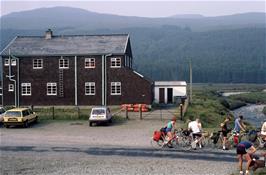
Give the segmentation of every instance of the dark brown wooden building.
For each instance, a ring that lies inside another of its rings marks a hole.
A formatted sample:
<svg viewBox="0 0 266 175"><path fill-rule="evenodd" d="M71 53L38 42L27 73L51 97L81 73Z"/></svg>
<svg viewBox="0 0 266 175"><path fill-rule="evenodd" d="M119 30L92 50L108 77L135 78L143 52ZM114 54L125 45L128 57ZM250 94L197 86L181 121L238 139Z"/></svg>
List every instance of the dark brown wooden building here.
<svg viewBox="0 0 266 175"><path fill-rule="evenodd" d="M1 53L3 73L2 77L3 95L3 105L57 105L119 105L125 103L140 103L151 104L153 99L153 82L147 79L132 69L132 63L133 61L129 35L125 34L105 35L74 35L54 36L51 30L47 30L44 36L19 36L14 38Z"/></svg>

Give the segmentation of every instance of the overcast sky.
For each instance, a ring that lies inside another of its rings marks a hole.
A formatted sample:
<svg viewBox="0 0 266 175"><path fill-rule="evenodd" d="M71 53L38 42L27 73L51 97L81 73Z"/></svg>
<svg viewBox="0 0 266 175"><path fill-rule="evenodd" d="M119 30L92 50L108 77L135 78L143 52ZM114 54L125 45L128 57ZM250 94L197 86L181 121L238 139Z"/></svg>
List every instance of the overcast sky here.
<svg viewBox="0 0 266 175"><path fill-rule="evenodd" d="M229 0L219 1L215 0L209 1L196 0L192 1L158 1L115 1L87 1L83 0L79 1L60 1L50 0L46 1L34 0L29 1L19 0L1 0L1 16L9 13L14 12L29 10L37 8L47 7L62 6L75 7L85 9L91 11L102 13L116 14L120 15L131 16L154 17L164 17L173 15L178 14L200 14L206 16L213 16L228 15L237 13L254 12L265 12L265 1L263 0L252 1L248 0L234 1Z"/></svg>

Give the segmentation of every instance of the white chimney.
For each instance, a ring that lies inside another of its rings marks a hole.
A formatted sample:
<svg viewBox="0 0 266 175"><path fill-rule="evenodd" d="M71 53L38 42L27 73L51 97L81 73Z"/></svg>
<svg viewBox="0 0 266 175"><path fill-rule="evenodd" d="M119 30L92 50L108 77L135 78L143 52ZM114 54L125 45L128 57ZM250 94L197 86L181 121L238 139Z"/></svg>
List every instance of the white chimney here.
<svg viewBox="0 0 266 175"><path fill-rule="evenodd" d="M52 39L53 33L51 29L48 29L45 33L45 39Z"/></svg>

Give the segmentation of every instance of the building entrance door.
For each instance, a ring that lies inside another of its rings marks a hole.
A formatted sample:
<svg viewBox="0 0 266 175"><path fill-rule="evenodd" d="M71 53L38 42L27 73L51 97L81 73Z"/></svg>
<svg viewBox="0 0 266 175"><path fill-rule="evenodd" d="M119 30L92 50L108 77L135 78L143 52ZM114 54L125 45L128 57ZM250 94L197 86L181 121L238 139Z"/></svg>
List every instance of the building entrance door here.
<svg viewBox="0 0 266 175"><path fill-rule="evenodd" d="M167 88L167 103L173 103L173 88Z"/></svg>
<svg viewBox="0 0 266 175"><path fill-rule="evenodd" d="M165 93L164 88L159 88L159 103L165 103Z"/></svg>

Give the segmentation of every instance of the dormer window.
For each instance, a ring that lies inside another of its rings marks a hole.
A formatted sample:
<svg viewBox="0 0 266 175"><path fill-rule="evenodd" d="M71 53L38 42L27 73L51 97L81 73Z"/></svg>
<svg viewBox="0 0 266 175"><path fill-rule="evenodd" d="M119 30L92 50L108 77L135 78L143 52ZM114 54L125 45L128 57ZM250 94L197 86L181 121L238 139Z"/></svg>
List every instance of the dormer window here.
<svg viewBox="0 0 266 175"><path fill-rule="evenodd" d="M111 68L121 68L121 58L114 57L112 58L111 59Z"/></svg>

